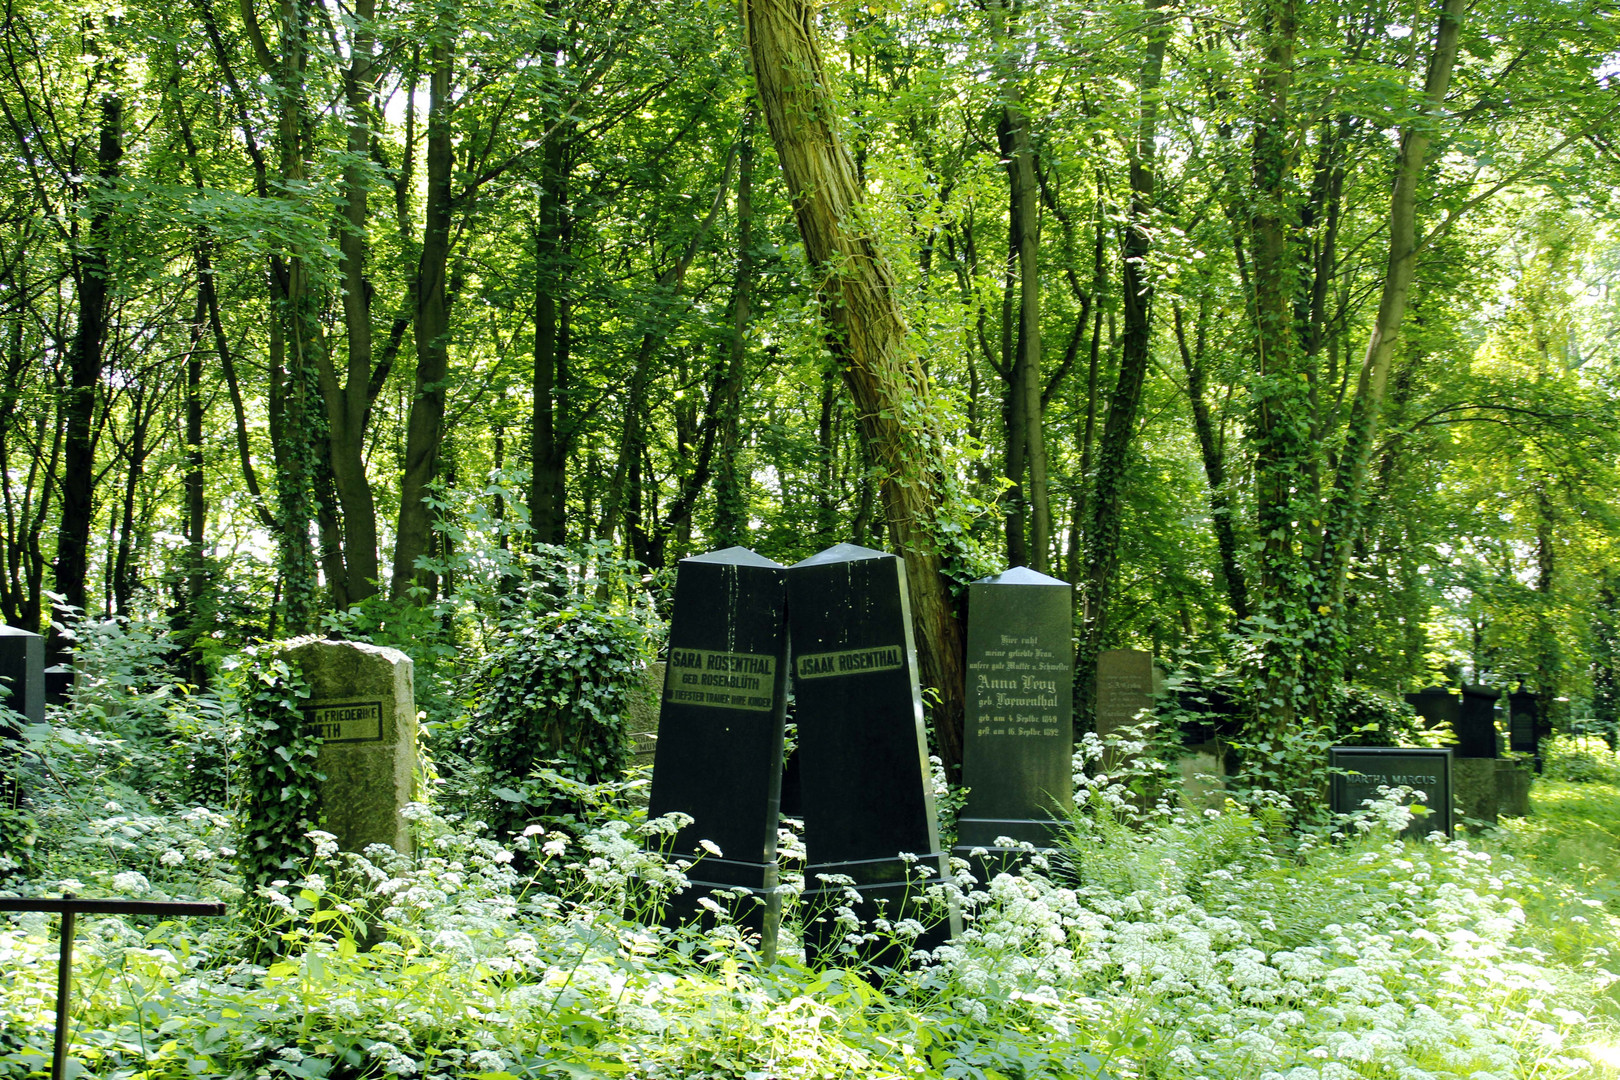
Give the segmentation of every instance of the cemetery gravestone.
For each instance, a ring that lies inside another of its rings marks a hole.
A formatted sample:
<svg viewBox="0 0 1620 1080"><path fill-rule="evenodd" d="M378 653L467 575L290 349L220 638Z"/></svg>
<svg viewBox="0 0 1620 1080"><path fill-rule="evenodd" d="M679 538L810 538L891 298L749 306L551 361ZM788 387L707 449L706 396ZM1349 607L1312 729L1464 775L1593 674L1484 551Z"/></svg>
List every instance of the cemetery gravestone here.
<svg viewBox="0 0 1620 1080"><path fill-rule="evenodd" d="M996 846L999 837L1030 844L1043 851L1052 847L1057 824L1071 806L1073 738L1072 587L1065 582L1020 566L970 584L967 641L967 700L962 780L969 793L958 823L958 844L952 853L974 864L974 876L983 882L996 871L1013 867L1020 857L1019 849Z"/></svg>
<svg viewBox="0 0 1620 1080"><path fill-rule="evenodd" d="M1451 749L1414 749L1390 747L1334 747L1329 749L1329 766L1336 770L1330 785L1330 808L1335 813L1351 813L1362 809L1364 801L1378 796L1378 788L1405 786L1424 792L1425 798L1414 803L1426 807L1431 813L1414 817L1402 834L1421 838L1436 830L1452 835Z"/></svg>
<svg viewBox="0 0 1620 1080"><path fill-rule="evenodd" d="M805 954L809 964L836 960L847 931L837 921L837 908L848 906L867 927L874 918L931 920L922 895L928 886L941 882L948 868L940 845L928 764L905 565L898 557L844 543L794 565L789 571L788 600L806 843ZM908 959L904 947L883 941L859 952L868 963L895 967ZM913 943L916 948L934 948L957 930L954 907Z"/></svg>
<svg viewBox="0 0 1620 1080"><path fill-rule="evenodd" d="M1517 752L1525 752L1533 755L1535 772L1540 773L1542 768L1540 749L1541 740L1550 733L1540 715L1538 695L1530 690L1521 690L1509 694L1510 710L1510 748Z"/></svg>
<svg viewBox="0 0 1620 1080"><path fill-rule="evenodd" d="M1120 728L1134 723L1139 712L1152 707L1156 684L1152 654L1143 650L1119 649L1099 652L1096 690L1095 723L1097 737L1103 738Z"/></svg>
<svg viewBox="0 0 1620 1080"><path fill-rule="evenodd" d="M4 699L4 704L29 724L44 723L44 643L40 635L8 626L0 626L0 682L9 692ZM9 763L15 754L5 744L22 736L20 725L0 716L0 805L10 805L18 797Z"/></svg>
<svg viewBox="0 0 1620 1080"><path fill-rule="evenodd" d="M649 664L639 686L631 691L626 706L627 729L632 743L632 763L640 766L653 762L659 727L661 702L666 680L666 664L660 661Z"/></svg>
<svg viewBox="0 0 1620 1080"><path fill-rule="evenodd" d="M1462 689L1461 699L1454 728L1457 738L1456 756L1460 758L1495 758L1499 756L1500 741L1495 722L1495 708L1501 692L1486 687L1465 685Z"/></svg>
<svg viewBox="0 0 1620 1080"><path fill-rule="evenodd" d="M70 665L63 663L44 668L45 699L48 704L62 704L66 702L74 681L74 672Z"/></svg>
<svg viewBox="0 0 1620 1080"><path fill-rule="evenodd" d="M696 860L688 875L690 889L670 899L664 913L672 925L700 913L699 900L718 890L740 895L740 905L724 898L741 924L760 934L765 956L774 956L780 908L776 845L780 791L787 664L786 605L787 571L783 566L740 547L681 560L678 569L649 811L652 818L679 811L694 819L674 837L670 854ZM705 840L719 848L718 856L701 849Z"/></svg>
<svg viewBox="0 0 1620 1080"><path fill-rule="evenodd" d="M1461 714L1461 699L1455 692L1442 687L1431 687L1405 695L1405 699L1430 728L1449 723L1455 733Z"/></svg>
<svg viewBox="0 0 1620 1080"><path fill-rule="evenodd" d="M310 686L311 694L303 707L305 722L316 727L323 741L316 764L326 778L319 784L318 799L326 830L335 835L341 849L360 853L370 844L386 844L407 855L412 846L409 824L399 812L413 797L418 758L412 660L399 650L355 642L308 640L291 645L286 655Z"/></svg>

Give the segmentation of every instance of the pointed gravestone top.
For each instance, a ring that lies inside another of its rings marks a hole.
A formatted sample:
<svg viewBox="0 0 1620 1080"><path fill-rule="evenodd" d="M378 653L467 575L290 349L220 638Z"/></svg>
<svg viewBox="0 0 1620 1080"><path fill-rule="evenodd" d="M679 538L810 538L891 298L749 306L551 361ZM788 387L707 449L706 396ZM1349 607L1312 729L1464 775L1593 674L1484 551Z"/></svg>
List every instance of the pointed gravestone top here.
<svg viewBox="0 0 1620 1080"><path fill-rule="evenodd" d="M745 547L733 546L722 550L691 556L681 562L705 563L778 568L782 565Z"/></svg>
<svg viewBox="0 0 1620 1080"><path fill-rule="evenodd" d="M1017 566L997 574L977 580L972 584L1069 586L1069 583L1023 566Z"/></svg>
<svg viewBox="0 0 1620 1080"><path fill-rule="evenodd" d="M794 568L815 566L874 559L897 558L891 554L849 543L841 543L794 564Z"/></svg>

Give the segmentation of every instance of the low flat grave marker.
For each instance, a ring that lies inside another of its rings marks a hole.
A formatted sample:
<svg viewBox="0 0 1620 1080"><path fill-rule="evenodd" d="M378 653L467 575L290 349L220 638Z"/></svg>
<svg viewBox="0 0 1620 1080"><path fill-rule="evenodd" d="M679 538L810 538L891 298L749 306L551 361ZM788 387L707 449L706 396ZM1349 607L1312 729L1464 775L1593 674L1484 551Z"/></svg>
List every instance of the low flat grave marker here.
<svg viewBox="0 0 1620 1080"><path fill-rule="evenodd" d="M409 825L399 812L414 796L417 726L411 659L401 651L365 643L314 639L292 644L286 655L310 685L311 694L303 708L304 719L323 739L316 766L327 778L319 784L318 799L326 830L334 834L342 851L361 852L370 844L385 844L407 855L413 847Z"/></svg>
<svg viewBox="0 0 1620 1080"><path fill-rule="evenodd" d="M792 566L789 571L788 600L804 811L806 854L806 959L812 964L836 961L847 931L837 922L836 909L847 904L867 926L878 915L895 921L925 916L924 889L943 880L948 868L940 845L928 764L905 565L899 557L843 543ZM933 948L957 931L958 913L953 909L912 944L917 948ZM884 942L859 950L860 958L873 965L899 966L909 958L901 949ZM850 904L847 888L858 890L860 903Z"/></svg>
<svg viewBox="0 0 1620 1080"><path fill-rule="evenodd" d="M718 890L743 893L740 907L721 897L719 903L731 905L739 923L761 935L762 951L768 959L775 954L781 902L776 854L787 674L786 568L747 549L735 547L679 562L649 807L652 818L679 811L694 819L673 838L670 854L697 860L688 874L691 887L667 902L665 920L674 925L700 914L699 900ZM702 840L719 847L719 856L702 850Z"/></svg>
<svg viewBox="0 0 1620 1080"><path fill-rule="evenodd" d="M1424 792L1426 798L1416 805L1426 806L1431 813L1413 818L1402 835L1421 838L1438 829L1449 836L1453 833L1451 775L1452 753L1451 749L1412 749L1408 748L1343 746L1329 749L1329 767L1346 772L1335 772L1330 781L1330 808L1335 813L1351 813L1361 809L1365 800L1377 797L1379 788L1405 786Z"/></svg>
<svg viewBox="0 0 1620 1080"><path fill-rule="evenodd" d="M1002 836L1044 851L1051 849L1059 823L1072 805L1073 700L1072 623L1072 585L1021 566L970 584L967 641L967 700L962 782L968 790L953 855L968 860L981 883L1000 870L1012 868L1022 856L1019 849L996 846Z"/></svg>

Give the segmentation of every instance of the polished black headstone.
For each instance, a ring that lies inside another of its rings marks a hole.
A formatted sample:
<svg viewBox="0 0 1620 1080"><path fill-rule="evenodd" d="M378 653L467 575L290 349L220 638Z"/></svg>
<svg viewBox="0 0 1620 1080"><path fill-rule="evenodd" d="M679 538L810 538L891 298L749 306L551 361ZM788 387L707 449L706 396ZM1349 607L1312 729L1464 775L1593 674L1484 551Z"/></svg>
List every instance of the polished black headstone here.
<svg viewBox="0 0 1620 1080"><path fill-rule="evenodd" d="M678 566L666 672L649 805L651 817L680 811L694 820L674 837L671 854L697 860L688 875L692 887L670 900L665 917L673 924L700 914L698 902L716 891L743 891L734 898L715 898L735 913L740 923L761 934L764 954L774 957L780 902L776 849L782 761L787 649L785 617L787 569L744 548L736 547L682 560ZM702 840L719 847L718 857L702 848Z"/></svg>
<svg viewBox="0 0 1620 1080"><path fill-rule="evenodd" d="M0 626L0 682L10 691L4 700L6 706L25 717L31 723L44 723L45 713L44 643L40 635L8 626Z"/></svg>
<svg viewBox="0 0 1620 1080"><path fill-rule="evenodd" d="M1495 758L1499 756L1500 739L1495 722L1495 707L1500 695L1498 690L1481 686L1463 685L1458 718L1454 726L1457 739L1456 756L1460 758Z"/></svg>
<svg viewBox="0 0 1620 1080"><path fill-rule="evenodd" d="M1426 798L1415 803L1428 808L1431 813L1413 818L1403 835L1421 838L1437 830L1452 836L1452 815L1451 750L1386 747L1334 747L1329 749L1329 767L1338 771L1331 778L1331 808L1334 813L1351 813L1361 809L1365 800L1377 797L1379 787L1409 787L1423 792Z"/></svg>
<svg viewBox="0 0 1620 1080"><path fill-rule="evenodd" d="M1046 851L1053 846L1058 825L1072 806L1073 702L1072 585L1021 566L969 585L966 667L966 714L962 780L969 793L958 823L958 842L952 854L969 861L981 883L998 870L1014 868L1021 849L996 846L1002 837Z"/></svg>
<svg viewBox="0 0 1620 1080"><path fill-rule="evenodd" d="M904 562L895 556L848 544L835 546L793 566L789 572L789 608L806 845L805 940L807 962L836 962L847 931L837 918L838 907L850 907L860 920L916 918L931 926L913 947L934 948L956 930L954 907L945 918L930 915L922 893L946 874L929 776L921 699ZM899 949L882 946L860 950L861 959L879 966L898 966L908 959ZM853 903L848 888L858 891L861 901Z"/></svg>

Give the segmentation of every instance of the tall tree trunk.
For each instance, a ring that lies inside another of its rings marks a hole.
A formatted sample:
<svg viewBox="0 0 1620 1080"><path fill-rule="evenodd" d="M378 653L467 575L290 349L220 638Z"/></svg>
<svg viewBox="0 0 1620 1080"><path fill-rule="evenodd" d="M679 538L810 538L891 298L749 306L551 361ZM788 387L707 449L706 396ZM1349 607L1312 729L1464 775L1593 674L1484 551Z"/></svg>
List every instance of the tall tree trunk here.
<svg viewBox="0 0 1620 1080"><path fill-rule="evenodd" d="M941 695L933 719L939 754L953 772L960 766L964 691L963 633L944 573L945 553L935 527L945 503L947 465L927 376L908 340L908 329L894 298L897 285L873 235L863 226L862 191L853 162L832 122L840 114L827 80L814 25L814 5L808 0L743 0L743 13L761 107L767 119L811 264L821 273L820 304L838 345L837 356L856 414L882 479L882 498L893 544L907 563L922 679Z"/></svg>
<svg viewBox="0 0 1620 1080"><path fill-rule="evenodd" d="M347 363L342 386L328 354L322 352L319 375L326 416L331 480L341 514L340 548L335 555L342 565L343 595L334 596L334 605L343 607L376 594L379 572L375 499L365 468L365 431L372 403L373 359L372 286L366 275L368 208L368 172L366 164L375 117L372 103L375 0L357 0L350 65L342 77L348 110L347 150L350 157L343 174L344 221L339 233L339 267L343 283L343 309L347 343Z"/></svg>
<svg viewBox="0 0 1620 1080"><path fill-rule="evenodd" d="M430 47L429 108L426 157L427 177L426 216L417 279L415 333L417 364L414 393L408 416L405 461L390 590L392 598L403 599L418 580L417 560L429 552L432 522L426 491L435 476L442 444L445 399L449 362L449 294L447 276L450 239L453 150L451 123L452 106L453 38L449 25L438 27ZM429 584L424 574L419 583Z"/></svg>
<svg viewBox="0 0 1620 1080"><path fill-rule="evenodd" d="M739 145L739 171L736 201L737 231L737 262L732 295L732 323L728 343L726 394L720 404L720 423L715 474L715 529L717 547L747 546L749 521L746 474L738 461L740 450L741 391L747 357L747 336L750 319L753 276L753 215L752 192L754 161L753 138L756 109L751 101L746 107Z"/></svg>
<svg viewBox="0 0 1620 1080"><path fill-rule="evenodd" d="M1017 66L1006 43L1001 68L1002 117L998 126L999 140L1009 179L1009 257L1016 260L1019 294L1016 352L1010 366L1008 424L1010 445L1020 446L1017 475L1009 471L1009 478L1022 485L1020 512L1009 520L1009 530L1017 529L1018 537L1009 536L1008 558L1044 573L1049 569L1051 517L1043 423L1044 411L1042 398L1039 251L1039 194L1029 116L1017 80ZM1006 40L1011 35L1011 20L1003 7L1003 0L992 0L999 36ZM1028 507L1029 531L1027 546L1023 541L1023 507Z"/></svg>
<svg viewBox="0 0 1620 1080"><path fill-rule="evenodd" d="M1225 475L1224 460L1210 415L1206 394L1204 362L1206 337L1207 301L1202 299L1196 331L1196 348L1189 347L1180 305L1173 305L1174 329L1187 380L1188 395L1208 486L1213 531L1216 535L1222 575L1235 621L1241 623L1249 615L1247 585L1242 567L1238 560L1236 517Z"/></svg>
<svg viewBox="0 0 1620 1080"><path fill-rule="evenodd" d="M542 164L538 218L535 235L536 283L532 400L530 514L534 541L543 544L564 544L567 538L566 501L566 469L570 430L566 336L560 333L560 293L566 280L563 264L566 247L566 203L568 155L567 141L559 131L545 149Z"/></svg>
<svg viewBox="0 0 1620 1080"><path fill-rule="evenodd" d="M94 512L92 487L95 470L94 416L110 316L111 269L109 262L112 187L116 184L123 150L123 102L117 91L109 85L102 90L97 151L97 173L88 232L72 255L72 270L76 293L78 322L68 353L69 385L63 408L66 419L61 483L61 514L53 585L68 605L83 611L87 603L88 547ZM54 622L50 634L50 651L58 654L66 644Z"/></svg>
<svg viewBox="0 0 1620 1080"><path fill-rule="evenodd" d="M1325 518L1318 577L1320 592L1314 607L1328 606L1330 618L1341 617L1351 549L1362 527L1366 481L1389 372L1408 302L1416 264L1418 191L1429 146L1438 123L1458 55L1466 0L1443 0L1425 81L1423 114L1410 122L1402 134L1391 201L1389 253L1378 311L1360 371L1334 491Z"/></svg>
<svg viewBox="0 0 1620 1080"><path fill-rule="evenodd" d="M1075 707L1089 725L1095 701L1097 657L1106 638L1108 607L1117 570L1126 474L1150 357L1152 288L1145 263L1151 247L1150 218L1155 202L1155 165L1159 88L1170 25L1159 12L1166 0L1144 0L1144 49L1138 84L1138 119L1130 151L1131 207L1124 237L1121 292L1123 319L1120 366L1099 448L1086 538L1082 629L1076 660Z"/></svg>

